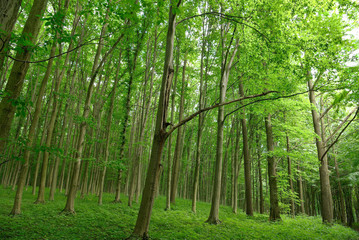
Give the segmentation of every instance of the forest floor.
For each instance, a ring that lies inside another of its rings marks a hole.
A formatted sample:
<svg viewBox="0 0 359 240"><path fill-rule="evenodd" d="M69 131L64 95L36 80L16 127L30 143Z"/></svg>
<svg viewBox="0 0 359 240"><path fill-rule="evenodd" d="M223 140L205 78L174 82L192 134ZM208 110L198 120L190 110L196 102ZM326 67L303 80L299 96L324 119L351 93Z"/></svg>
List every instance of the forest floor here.
<svg viewBox="0 0 359 240"><path fill-rule="evenodd" d="M124 239L130 235L135 223L139 205L134 203L132 208L127 206L127 198L122 196L123 202L119 204L110 203L115 196L105 193L102 206L97 205L97 197L93 195L87 196L83 199L78 198L75 203L76 215L67 216L59 213L64 208L66 197L58 192L55 196L55 201L39 205L32 204L37 198L31 194L30 188L23 194L22 215L14 217L7 216L11 210L15 193L14 191L0 187L0 239ZM276 239L297 239L312 239L355 240L359 239L359 234L352 229L336 224L329 226L322 224L320 217L298 216L294 219L282 214L283 221L272 223L268 221L268 215L255 214L254 217L247 217L240 209L238 214L233 214L231 208L226 206L221 206L220 213L221 225L210 225L205 222L210 210L210 203L198 202L197 214L191 213L191 200L178 199L170 211L164 211L165 203L165 197L160 196L156 201L154 206L149 233L152 239Z"/></svg>

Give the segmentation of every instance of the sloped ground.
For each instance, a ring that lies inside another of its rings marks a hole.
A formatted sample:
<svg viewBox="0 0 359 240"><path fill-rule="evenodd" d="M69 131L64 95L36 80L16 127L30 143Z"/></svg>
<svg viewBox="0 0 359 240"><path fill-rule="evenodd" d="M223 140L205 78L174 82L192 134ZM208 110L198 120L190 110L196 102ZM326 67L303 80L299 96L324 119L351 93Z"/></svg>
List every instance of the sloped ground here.
<svg viewBox="0 0 359 240"><path fill-rule="evenodd" d="M97 206L97 197L91 195L83 199L76 199L76 215L68 216L59 214L65 205L65 196L58 193L55 197L55 201L40 205L33 204L37 197L31 195L30 190L25 192L22 207L23 211L22 215L14 217L7 216L12 206L15 192L8 189L0 188L0 239L124 239L130 235L136 220L139 204L134 204L133 208L128 207L126 198L122 196L123 204L112 204L113 196L105 193L102 206ZM258 214L250 218L241 212L237 215L233 214L230 207L220 207L220 219L224 222L219 225L210 225L205 222L211 206L207 203L199 202L196 215L191 212L191 201L178 198L176 206L172 206L172 211L164 211L165 203L165 197L159 197L156 201L154 206L150 229L150 235L152 239L273 239L297 239L313 239L354 240L359 239L359 234L352 229L339 225L328 226L321 223L321 218L300 216L293 219L283 215L283 221L274 223L268 222L268 216Z"/></svg>

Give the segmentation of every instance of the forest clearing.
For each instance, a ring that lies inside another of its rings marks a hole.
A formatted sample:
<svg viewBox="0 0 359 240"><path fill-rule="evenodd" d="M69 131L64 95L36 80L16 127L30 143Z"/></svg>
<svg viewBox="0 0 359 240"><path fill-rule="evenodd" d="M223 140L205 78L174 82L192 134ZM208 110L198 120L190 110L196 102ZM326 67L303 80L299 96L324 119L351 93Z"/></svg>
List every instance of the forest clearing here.
<svg viewBox="0 0 359 240"><path fill-rule="evenodd" d="M0 7L0 222L1 238L18 239L294 239L359 239L359 186L359 3L355 0L248 1L240 0L157 0L2 0Z"/></svg>

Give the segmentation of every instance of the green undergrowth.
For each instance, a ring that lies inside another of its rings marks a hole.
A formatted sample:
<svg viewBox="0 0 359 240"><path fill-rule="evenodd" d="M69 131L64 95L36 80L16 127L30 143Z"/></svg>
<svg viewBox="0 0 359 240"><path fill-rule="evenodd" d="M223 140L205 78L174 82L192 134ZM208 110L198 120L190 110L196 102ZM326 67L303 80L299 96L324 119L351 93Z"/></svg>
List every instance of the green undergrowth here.
<svg viewBox="0 0 359 240"><path fill-rule="evenodd" d="M93 195L86 196L84 199L76 198L76 215L67 215L59 214L64 207L66 198L63 194L57 193L53 202L48 201L44 204L36 205L32 203L37 199L29 190L24 193L21 215L14 217L8 215L12 207L15 192L9 189L0 188L0 239L124 239L130 235L135 223L139 207L139 203L134 203L132 208L127 206L127 199L122 195L122 203L115 204L111 202L115 196L105 193L102 206L97 205L97 197ZM276 239L316 239L351 240L359 239L359 234L349 228L336 224L329 226L321 223L321 218L300 216L293 219L282 215L283 221L272 223L268 221L268 215L262 215L256 214L252 217L248 217L241 211L237 214L233 214L230 207L221 206L220 211L221 225L212 225L205 223L210 209L210 204L198 201L196 214L191 213L191 200L178 199L170 211L164 211L165 205L165 197L159 197L156 201L154 206L149 233L152 239Z"/></svg>

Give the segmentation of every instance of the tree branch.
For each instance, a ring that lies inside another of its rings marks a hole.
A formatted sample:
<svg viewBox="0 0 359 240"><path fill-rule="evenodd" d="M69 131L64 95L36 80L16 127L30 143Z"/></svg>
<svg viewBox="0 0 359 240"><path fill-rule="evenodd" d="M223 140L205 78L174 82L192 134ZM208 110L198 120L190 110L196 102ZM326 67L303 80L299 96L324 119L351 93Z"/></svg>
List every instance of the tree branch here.
<svg viewBox="0 0 359 240"><path fill-rule="evenodd" d="M52 57L50 57L46 59L35 61L29 61L17 59L9 55L6 55L6 56L15 61L27 63L39 63L48 61L54 58L56 58L68 53L69 53L78 49L85 45L93 44L97 44L98 43L93 43L91 42L97 39L93 39L86 43L81 44L74 48L65 52L63 52L59 54Z"/></svg>
<svg viewBox="0 0 359 240"><path fill-rule="evenodd" d="M359 110L358 106L354 116L343 129L339 134L335 140L335 141L332 142L329 146L325 152L321 157L320 162L322 162L324 157L325 157L329 150L333 147L335 143L337 143L340 137L344 132L348 126L352 123L358 114Z"/></svg>
<svg viewBox="0 0 359 240"><path fill-rule="evenodd" d="M224 122L226 118L230 115L234 113L242 108L247 107L245 106L251 105L258 102L267 101L276 100L284 98L288 98L303 94L308 93L308 91L306 91L304 92L294 93L294 94L282 96L272 98L268 98L260 99L254 101L241 106L225 115L224 120Z"/></svg>
<svg viewBox="0 0 359 240"><path fill-rule="evenodd" d="M339 125L327 139L325 139L325 143L327 143L339 130L344 124L345 123L346 123L349 118L358 108L359 107L355 107L342 121L341 125L340 123Z"/></svg>
<svg viewBox="0 0 359 240"><path fill-rule="evenodd" d="M204 108L196 112L185 118L181 121L175 125L166 133L166 137L167 137L174 131L179 127L183 125L194 118L198 115L202 113L213 109L218 107L227 105L233 103L241 101L247 99L255 98L259 97L264 96L271 93L275 93L278 91L268 91L266 92L262 92L264 93L248 96L247 96L237 99L227 102L222 103L220 104L216 104L206 108Z"/></svg>
<svg viewBox="0 0 359 240"><path fill-rule="evenodd" d="M243 20L247 19L248 18L238 17L240 16L227 15L222 13L216 12L207 12L209 13L204 13L196 15L191 16L183 19L177 22L177 25L187 20L197 17L208 15L215 15L227 20L235 22L239 24L241 24L248 27L252 29L269 42L271 42L271 41L266 35L261 32L256 28L248 24L243 22ZM240 18L242 21L238 21L237 19L234 18Z"/></svg>
<svg viewBox="0 0 359 240"><path fill-rule="evenodd" d="M199 17L207 15L214 15L222 17L233 18L235 18L246 19L246 18L238 16L223 14L223 13L212 11L214 12L208 12L204 13L191 16L183 19L177 22L176 25L178 25L183 22L193 18Z"/></svg>

